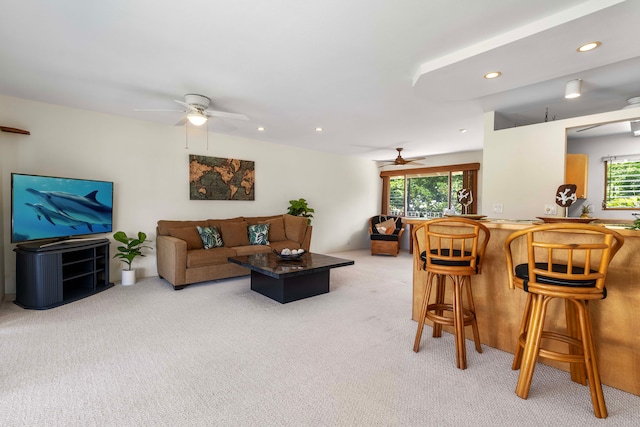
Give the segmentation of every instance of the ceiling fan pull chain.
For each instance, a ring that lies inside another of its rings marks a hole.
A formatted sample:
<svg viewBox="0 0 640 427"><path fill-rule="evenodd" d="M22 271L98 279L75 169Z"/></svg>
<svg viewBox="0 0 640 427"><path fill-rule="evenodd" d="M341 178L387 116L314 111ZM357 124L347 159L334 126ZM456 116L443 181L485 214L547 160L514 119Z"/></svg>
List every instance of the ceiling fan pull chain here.
<svg viewBox="0 0 640 427"><path fill-rule="evenodd" d="M185 149L188 149L188 123L186 123L185 126Z"/></svg>

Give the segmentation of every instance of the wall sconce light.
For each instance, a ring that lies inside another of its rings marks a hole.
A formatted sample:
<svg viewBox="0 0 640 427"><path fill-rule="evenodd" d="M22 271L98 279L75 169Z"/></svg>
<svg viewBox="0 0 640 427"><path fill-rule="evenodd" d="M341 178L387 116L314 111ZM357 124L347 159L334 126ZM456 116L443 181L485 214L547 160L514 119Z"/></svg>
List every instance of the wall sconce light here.
<svg viewBox="0 0 640 427"><path fill-rule="evenodd" d="M187 119L188 119L190 123L196 126L200 126L207 122L207 118L202 112L198 111L193 111L187 115Z"/></svg>
<svg viewBox="0 0 640 427"><path fill-rule="evenodd" d="M579 97L581 94L581 81L580 79L576 79L567 82L565 88L565 98L570 99Z"/></svg>

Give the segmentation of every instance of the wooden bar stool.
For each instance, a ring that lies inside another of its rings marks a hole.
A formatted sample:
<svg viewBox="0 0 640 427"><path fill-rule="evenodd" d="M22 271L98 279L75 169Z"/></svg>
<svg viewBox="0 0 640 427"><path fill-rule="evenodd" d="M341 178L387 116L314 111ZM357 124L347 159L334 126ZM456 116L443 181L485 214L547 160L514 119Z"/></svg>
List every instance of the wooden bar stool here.
<svg viewBox="0 0 640 427"><path fill-rule="evenodd" d="M464 326L472 326L476 351L482 352L470 281L470 277L480 273L485 250L490 237L490 231L480 222L464 218L438 218L423 223L413 228L413 238L424 264L419 267L427 272L426 286L413 350L418 353L425 321L428 318L433 324L433 337L440 337L443 325L453 326L456 348L456 364L459 369L467 369ZM451 303L445 302L445 290L448 277L452 286ZM434 281L436 282L434 302L429 303ZM467 307L464 306L463 297L464 288L466 288Z"/></svg>
<svg viewBox="0 0 640 427"><path fill-rule="evenodd" d="M571 380L586 385L588 380L595 416L599 418L607 418L607 412L598 369L589 308L589 301L606 298L605 280L610 261L624 243L624 238L618 233L600 226L582 224L554 223L531 227L511 234L505 242L509 283L511 289L517 287L528 293L514 356L512 370L520 369L516 390L516 395L527 400L536 362L539 357L570 363ZM563 299L566 315L566 331L545 329L545 317L549 303L553 299ZM523 253L526 248L526 262L514 266L513 253ZM526 247L520 249L512 248L514 241L520 240ZM558 342L563 344L552 348L549 344ZM540 346L543 339L546 347Z"/></svg>

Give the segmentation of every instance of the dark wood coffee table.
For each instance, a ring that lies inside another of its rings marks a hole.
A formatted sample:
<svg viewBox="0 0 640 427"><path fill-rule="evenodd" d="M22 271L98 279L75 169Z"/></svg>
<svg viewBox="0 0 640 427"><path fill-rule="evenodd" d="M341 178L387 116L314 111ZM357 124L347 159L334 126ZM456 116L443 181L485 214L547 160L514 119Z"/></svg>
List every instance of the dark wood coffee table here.
<svg viewBox="0 0 640 427"><path fill-rule="evenodd" d="M243 256L229 257L228 261L247 268L251 270L251 289L283 304L329 292L330 270L339 267L353 265L355 261L313 253L306 253L298 260L283 261L279 259L273 252Z"/></svg>

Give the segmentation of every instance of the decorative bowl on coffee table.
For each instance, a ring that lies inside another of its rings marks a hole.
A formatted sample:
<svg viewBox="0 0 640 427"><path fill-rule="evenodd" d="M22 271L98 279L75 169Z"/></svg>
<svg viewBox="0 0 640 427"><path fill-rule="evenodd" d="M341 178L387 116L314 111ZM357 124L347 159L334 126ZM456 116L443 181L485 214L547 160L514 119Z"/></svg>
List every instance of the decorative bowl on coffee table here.
<svg viewBox="0 0 640 427"><path fill-rule="evenodd" d="M273 252L276 256L278 259L286 261L297 261L301 259L302 257L306 252L304 252L300 254L296 254L284 255L275 250L273 250Z"/></svg>

